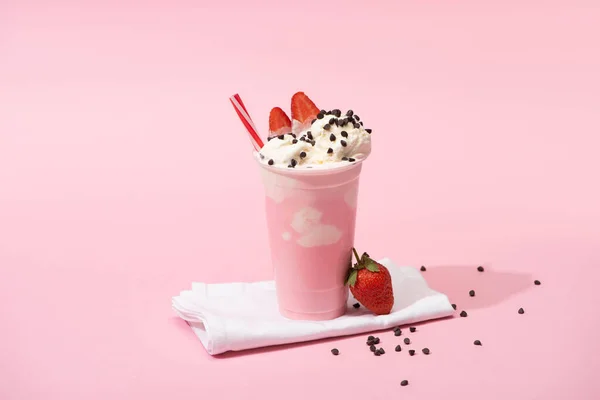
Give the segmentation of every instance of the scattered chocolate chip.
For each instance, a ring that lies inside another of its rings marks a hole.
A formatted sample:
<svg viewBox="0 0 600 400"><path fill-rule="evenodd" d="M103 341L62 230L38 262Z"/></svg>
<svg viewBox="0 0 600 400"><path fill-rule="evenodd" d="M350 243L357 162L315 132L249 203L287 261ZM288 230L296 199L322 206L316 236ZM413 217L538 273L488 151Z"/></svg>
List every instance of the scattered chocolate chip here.
<svg viewBox="0 0 600 400"><path fill-rule="evenodd" d="M393 329L394 332L399 331L401 331L401 328L398 326Z"/></svg>
<svg viewBox="0 0 600 400"><path fill-rule="evenodd" d="M348 157L342 157L341 161L342 160L343 161L347 161L348 159Z"/></svg>
<svg viewBox="0 0 600 400"><path fill-rule="evenodd" d="M337 348L333 348L331 351L332 354L336 356L339 355L339 350Z"/></svg>
<svg viewBox="0 0 600 400"><path fill-rule="evenodd" d="M284 140L284 135L280 135L279 134L278 139L283 140Z"/></svg>
<svg viewBox="0 0 600 400"><path fill-rule="evenodd" d="M356 123L353 123L354 128L359 129L361 125L360 124L355 122Z"/></svg>
<svg viewBox="0 0 600 400"><path fill-rule="evenodd" d="M368 335L368 340L373 340L376 338L374 336L370 335L369 337Z"/></svg>
<svg viewBox="0 0 600 400"><path fill-rule="evenodd" d="M482 344L480 340L475 340L474 343L474 345L478 346L482 346Z"/></svg>
<svg viewBox="0 0 600 400"><path fill-rule="evenodd" d="M331 148L330 147L327 151L328 154L332 154L333 153L333 149Z"/></svg>
<svg viewBox="0 0 600 400"><path fill-rule="evenodd" d="M313 140L309 143L314 147L316 143L316 142L317 141Z"/></svg>
<svg viewBox="0 0 600 400"><path fill-rule="evenodd" d="M295 159L291 159L290 164L291 165L294 167L297 165L297 161Z"/></svg>
<svg viewBox="0 0 600 400"><path fill-rule="evenodd" d="M422 272L426 271L426 267L425 266L421 266L420 269L420 271L424 271Z"/></svg>
<svg viewBox="0 0 600 400"><path fill-rule="evenodd" d="M363 121L360 121L359 125L360 124L362 127L363 125Z"/></svg>
<svg viewBox="0 0 600 400"><path fill-rule="evenodd" d="M469 292L469 296L472 297L476 296L475 295L475 291L474 290L470 290Z"/></svg>
<svg viewBox="0 0 600 400"><path fill-rule="evenodd" d="M375 345L370 345L370 351L375 352L377 349Z"/></svg>
<svg viewBox="0 0 600 400"><path fill-rule="evenodd" d="M385 352L383 348L379 348L380 355L381 354L385 354Z"/></svg>
<svg viewBox="0 0 600 400"><path fill-rule="evenodd" d="M331 134L329 138L331 140L329 141L334 141L336 140L336 136L333 134Z"/></svg>
<svg viewBox="0 0 600 400"><path fill-rule="evenodd" d="M296 138L296 135L295 134L290 132L289 135L290 135L294 138Z"/></svg>
<svg viewBox="0 0 600 400"><path fill-rule="evenodd" d="M315 123L313 122L316 122L317 119L314 119L311 121L311 125Z"/></svg>
<svg viewBox="0 0 600 400"><path fill-rule="evenodd" d="M348 158L348 161L351 162L357 161L353 158Z"/></svg>
<svg viewBox="0 0 600 400"><path fill-rule="evenodd" d="M356 121L360 121L360 117L359 116L355 114L354 117Z"/></svg>
<svg viewBox="0 0 600 400"><path fill-rule="evenodd" d="M297 139L293 139L292 142L292 144L294 144L298 143L298 140Z"/></svg>
<svg viewBox="0 0 600 400"><path fill-rule="evenodd" d="M397 336L401 336L402 333L401 330L396 330L395 332L394 330L394 335Z"/></svg>
<svg viewBox="0 0 600 400"><path fill-rule="evenodd" d="M368 339L370 340L367 340L366 344L369 346L373 345L374 344L374 340L372 339Z"/></svg>
<svg viewBox="0 0 600 400"><path fill-rule="evenodd" d="M456 304L451 304L454 310L456 310L457 307Z"/></svg>
<svg viewBox="0 0 600 400"><path fill-rule="evenodd" d="M379 350L376 350L374 353L375 356L380 356L381 354Z"/></svg>
<svg viewBox="0 0 600 400"><path fill-rule="evenodd" d="M353 307L357 309L361 306L360 305L359 303L355 303L354 305L353 303ZM304 158L306 155L305 151L304 153L303 151L301 154L300 152L300 157Z"/></svg>
<svg viewBox="0 0 600 400"><path fill-rule="evenodd" d="M410 327L409 329L411 333L412 333L416 332L417 328L415 327Z"/></svg>
<svg viewBox="0 0 600 400"><path fill-rule="evenodd" d="M400 386L407 386L409 384L408 380L402 380L400 384L402 385Z"/></svg>
<svg viewBox="0 0 600 400"><path fill-rule="evenodd" d="M467 312L463 310L462 312L461 310L460 316L462 317L466 317L468 316Z"/></svg>
<svg viewBox="0 0 600 400"><path fill-rule="evenodd" d="M400 352L401 350L401 346L399 345L398 344L395 348L396 353L397 352Z"/></svg>
<svg viewBox="0 0 600 400"><path fill-rule="evenodd" d="M351 117L353 114L354 113L353 110L348 110L346 114L346 116Z"/></svg>
<svg viewBox="0 0 600 400"><path fill-rule="evenodd" d="M329 124L325 124L323 127L324 130L329 130L331 129L331 125Z"/></svg>
<svg viewBox="0 0 600 400"><path fill-rule="evenodd" d="M274 138L271 136L270 136L266 139L269 141L270 141Z"/></svg>
<svg viewBox="0 0 600 400"><path fill-rule="evenodd" d="M477 269L479 272L484 272L484 267L482 266L478 266Z"/></svg>
<svg viewBox="0 0 600 400"><path fill-rule="evenodd" d="M306 134L308 138L308 139L312 140L313 138L311 131L307 131Z"/></svg>
<svg viewBox="0 0 600 400"><path fill-rule="evenodd" d="M409 351L409 355L412 356L416 355L415 354L415 350L411 349Z"/></svg>
<svg viewBox="0 0 600 400"><path fill-rule="evenodd" d="M306 137L305 136L301 136L299 140L302 141L306 141Z"/></svg>
<svg viewBox="0 0 600 400"><path fill-rule="evenodd" d="M274 164L274 160L272 159L271 158L268 162L268 165L273 165Z"/></svg>
<svg viewBox="0 0 600 400"><path fill-rule="evenodd" d="M325 114L322 112L321 112L317 114L317 119L323 119Z"/></svg>
<svg viewBox="0 0 600 400"><path fill-rule="evenodd" d="M535 280L534 283L536 285L541 285L541 282L539 280Z"/></svg>
<svg viewBox="0 0 600 400"><path fill-rule="evenodd" d="M328 124L333 125L335 123L336 119L337 118L330 118L328 122Z"/></svg>
<svg viewBox="0 0 600 400"><path fill-rule="evenodd" d="M378 344L380 343L380 339L377 337L375 337L374 340L374 344Z"/></svg>
<svg viewBox="0 0 600 400"><path fill-rule="evenodd" d="M524 314L524 312L525 312L523 308L520 308L518 311L519 314Z"/></svg>
<svg viewBox="0 0 600 400"><path fill-rule="evenodd" d="M299 154L300 158L305 158L307 154L305 154L307 153L303 151ZM358 308L359 306L359 304L357 303L353 305L355 306L353 307Z"/></svg>
<svg viewBox="0 0 600 400"><path fill-rule="evenodd" d="M346 138L348 137L348 133L345 131L341 131L341 136Z"/></svg>
<svg viewBox="0 0 600 400"><path fill-rule="evenodd" d="M341 140L340 143L343 147L346 147L347 146L347 142L343 140Z"/></svg>
<svg viewBox="0 0 600 400"><path fill-rule="evenodd" d="M339 118L341 115L341 110L337 109L333 109L335 110L332 110L332 114L336 115L335 116Z"/></svg>
<svg viewBox="0 0 600 400"><path fill-rule="evenodd" d="M365 129L366 132L370 134L372 133L372 129Z"/></svg>
<svg viewBox="0 0 600 400"><path fill-rule="evenodd" d="M326 112L323 108L322 110L321 108L320 113L325 114L327 114L327 110Z"/></svg>
<svg viewBox="0 0 600 400"><path fill-rule="evenodd" d="M409 338L405 338L404 341L405 344L408 345L412 342L410 340Z"/></svg>
<svg viewBox="0 0 600 400"><path fill-rule="evenodd" d="M423 348L422 350L423 354L428 355L430 354L430 350L427 348Z"/></svg>

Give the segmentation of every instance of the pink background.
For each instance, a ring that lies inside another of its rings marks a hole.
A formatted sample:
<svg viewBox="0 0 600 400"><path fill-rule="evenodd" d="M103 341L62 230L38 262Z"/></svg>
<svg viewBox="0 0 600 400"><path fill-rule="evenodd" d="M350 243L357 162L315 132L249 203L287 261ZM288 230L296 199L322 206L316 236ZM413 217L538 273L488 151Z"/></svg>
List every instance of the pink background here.
<svg viewBox="0 0 600 400"><path fill-rule="evenodd" d="M58 2L0 1L0 399L249 399L261 392L266 399L348 398L386 399L396 395L405 399L596 399L600 397L599 293L600 239L599 140L600 130L600 7L596 1L453 2L337 1L321 7L316 0L281 7L275 0L249 6L243 1ZM376 256L387 256L404 265L427 265L429 282L469 312L469 316L424 324L413 338L414 348L430 347L431 356L391 352L395 339L390 332L379 333L388 354L375 358L364 346L365 335L214 358L208 356L195 336L170 310L170 298L194 280L213 282L270 279L261 183L246 134L226 98L238 91L264 133L270 106L287 107L291 94L303 89L323 108L353 108L374 131L374 153L363 170L356 246ZM228 151L214 149L217 140L229 145ZM487 266L484 275L474 271L478 264ZM342 351L336 358L328 352L334 346ZM401 389L402 378L412 383Z"/></svg>

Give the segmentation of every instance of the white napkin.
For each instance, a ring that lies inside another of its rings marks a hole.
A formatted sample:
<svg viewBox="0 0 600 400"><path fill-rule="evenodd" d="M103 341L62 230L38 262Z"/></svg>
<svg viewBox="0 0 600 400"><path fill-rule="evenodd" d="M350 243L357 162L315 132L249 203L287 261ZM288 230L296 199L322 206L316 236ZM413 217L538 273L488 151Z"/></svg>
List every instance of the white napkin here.
<svg viewBox="0 0 600 400"><path fill-rule="evenodd" d="M392 279L395 301L391 314L378 316L371 313L363 307L356 309L352 306L356 301L350 293L347 314L336 319L327 321L301 321L291 320L281 316L278 311L274 281L266 281L251 283L234 283L216 284L192 283L192 290L187 290L172 298L172 305L176 313L183 319L187 321L210 355L214 355L226 352L313 340L318 339L362 333L451 315L454 311L446 295L430 289L418 270L411 267L398 267L388 258L378 261L389 269Z"/></svg>

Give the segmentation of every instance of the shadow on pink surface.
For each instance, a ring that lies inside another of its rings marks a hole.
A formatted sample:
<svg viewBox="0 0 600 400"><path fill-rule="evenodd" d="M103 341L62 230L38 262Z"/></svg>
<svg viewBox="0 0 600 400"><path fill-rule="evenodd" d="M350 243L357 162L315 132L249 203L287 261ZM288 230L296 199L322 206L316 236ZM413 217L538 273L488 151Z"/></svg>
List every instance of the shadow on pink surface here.
<svg viewBox="0 0 600 400"><path fill-rule="evenodd" d="M533 287L533 278L530 274L524 273L495 271L491 268L484 266L484 272L477 271L477 266L436 266L434 267L427 267L427 271L421 272L431 288L447 295L451 303L457 304L457 311L486 308L501 303L517 293L523 292ZM472 298L469 293L472 289L476 294ZM464 307L468 301L468 307Z"/></svg>

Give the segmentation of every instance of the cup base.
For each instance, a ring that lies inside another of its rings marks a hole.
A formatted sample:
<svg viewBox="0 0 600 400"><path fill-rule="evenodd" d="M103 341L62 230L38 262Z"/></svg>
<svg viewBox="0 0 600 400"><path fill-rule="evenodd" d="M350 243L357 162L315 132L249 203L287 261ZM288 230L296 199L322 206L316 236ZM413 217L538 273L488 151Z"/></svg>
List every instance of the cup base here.
<svg viewBox="0 0 600 400"><path fill-rule="evenodd" d="M296 312L281 308L278 309L281 315L289 319L296 320L316 321L331 320L337 318L345 314L347 308L345 305L344 307L331 311L324 312L320 313L306 313Z"/></svg>

